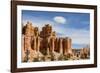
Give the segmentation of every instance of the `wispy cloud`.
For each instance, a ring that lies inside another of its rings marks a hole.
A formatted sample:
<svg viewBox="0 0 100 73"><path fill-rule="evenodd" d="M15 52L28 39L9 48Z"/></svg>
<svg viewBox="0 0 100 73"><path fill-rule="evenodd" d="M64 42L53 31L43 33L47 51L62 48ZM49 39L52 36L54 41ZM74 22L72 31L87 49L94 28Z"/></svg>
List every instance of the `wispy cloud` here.
<svg viewBox="0 0 100 73"><path fill-rule="evenodd" d="M82 29L83 30L79 29L81 30L76 29L68 28L65 29L60 27L54 27L54 30L57 30L55 31L60 33L60 36L59 34L56 36L61 37L71 37L73 45L74 44L82 44L80 45L85 44L89 44L90 42L89 38L90 40L90 36L88 35L90 35L89 31Z"/></svg>
<svg viewBox="0 0 100 73"><path fill-rule="evenodd" d="M88 21L81 21L81 23L85 25L89 25L91 23Z"/></svg>

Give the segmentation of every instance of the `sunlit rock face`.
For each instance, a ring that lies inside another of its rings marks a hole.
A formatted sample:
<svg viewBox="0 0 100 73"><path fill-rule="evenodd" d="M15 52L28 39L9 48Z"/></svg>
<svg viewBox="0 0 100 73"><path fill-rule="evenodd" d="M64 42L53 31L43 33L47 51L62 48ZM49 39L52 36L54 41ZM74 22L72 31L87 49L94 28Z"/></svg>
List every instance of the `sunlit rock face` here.
<svg viewBox="0 0 100 73"><path fill-rule="evenodd" d="M25 26L23 26L22 31L22 62L32 62L47 61L52 61L65 60L72 59L76 58L76 52L73 52L72 49L72 39L68 37L57 37L56 32L52 30L52 26L48 24L45 24L44 27L43 26L41 32L38 27L32 26L35 25L30 22L27 22ZM86 56L89 56L89 49L82 49L80 52L80 58L84 59L88 57Z"/></svg>

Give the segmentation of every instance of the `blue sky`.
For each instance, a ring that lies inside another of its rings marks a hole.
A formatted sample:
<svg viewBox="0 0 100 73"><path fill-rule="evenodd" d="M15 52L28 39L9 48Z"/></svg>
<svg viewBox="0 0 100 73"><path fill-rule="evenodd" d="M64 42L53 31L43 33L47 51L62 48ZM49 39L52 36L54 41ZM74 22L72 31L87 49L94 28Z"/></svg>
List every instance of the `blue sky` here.
<svg viewBox="0 0 100 73"><path fill-rule="evenodd" d="M53 29L53 31L56 31L58 37L68 37L72 38L72 48L79 48L77 49L84 47L90 43L90 14L88 13L78 13L72 12L74 13L70 12L56 12L40 11L34 11L26 10L22 10L22 23L25 25L27 22L28 21L32 22L33 26L35 26L39 27L40 31L42 26L43 27L45 24L49 24L52 25Z"/></svg>

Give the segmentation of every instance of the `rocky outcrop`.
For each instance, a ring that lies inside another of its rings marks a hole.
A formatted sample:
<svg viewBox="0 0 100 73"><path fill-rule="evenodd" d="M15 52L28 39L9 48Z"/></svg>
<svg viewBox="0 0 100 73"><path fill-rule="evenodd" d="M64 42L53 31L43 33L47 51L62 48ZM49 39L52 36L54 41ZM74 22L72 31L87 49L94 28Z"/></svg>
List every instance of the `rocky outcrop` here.
<svg viewBox="0 0 100 73"><path fill-rule="evenodd" d="M63 54L65 56L73 55L72 50L72 39L68 37L62 37L64 38L60 37L57 37L56 32L52 30L52 26L48 24L47 24L43 27L42 28L41 32L40 30L39 32L39 28L32 25L32 23L28 22L27 23L23 28L22 31L22 37L23 35L22 39L23 43L22 41L22 61L24 62L28 62L43 61L51 61L56 60L60 60L64 59L62 58Z"/></svg>

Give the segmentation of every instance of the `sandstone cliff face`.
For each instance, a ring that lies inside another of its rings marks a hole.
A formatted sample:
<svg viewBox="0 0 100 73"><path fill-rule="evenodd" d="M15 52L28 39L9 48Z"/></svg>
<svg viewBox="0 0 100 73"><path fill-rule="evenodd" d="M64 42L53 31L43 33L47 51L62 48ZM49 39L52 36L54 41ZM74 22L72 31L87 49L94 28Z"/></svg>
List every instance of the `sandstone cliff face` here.
<svg viewBox="0 0 100 73"><path fill-rule="evenodd" d="M46 24L43 28L42 26L42 31L39 31L39 28L37 27L32 26L32 23L28 22L27 23L23 28L22 33L23 33L22 36L23 34L22 42L23 40L22 45L22 62L28 62L43 61L51 61L58 60L62 60L66 57L69 56L67 57L73 56L72 47L71 48L72 44L72 39L68 37L63 38L61 37L57 37L56 32L52 30L52 26L51 26L48 24Z"/></svg>

